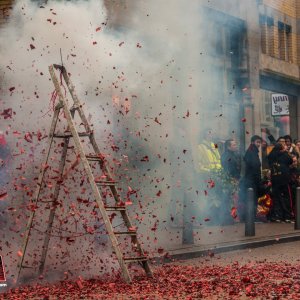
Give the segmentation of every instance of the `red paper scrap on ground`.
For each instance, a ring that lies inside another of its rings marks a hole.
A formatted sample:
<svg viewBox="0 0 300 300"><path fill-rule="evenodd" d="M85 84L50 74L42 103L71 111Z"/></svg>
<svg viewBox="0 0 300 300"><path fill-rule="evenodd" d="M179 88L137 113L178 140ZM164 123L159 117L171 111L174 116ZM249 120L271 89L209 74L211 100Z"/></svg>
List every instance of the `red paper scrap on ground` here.
<svg viewBox="0 0 300 300"><path fill-rule="evenodd" d="M5 199L8 195L7 192L3 192L5 193L1 193L0 196L0 201Z"/></svg>
<svg viewBox="0 0 300 300"><path fill-rule="evenodd" d="M67 280L50 285L36 283L31 286L21 286L1 294L2 299L48 299L49 297L55 299L109 299L150 299L229 299L233 300L242 299L299 299L300 290L299 275L300 264L290 264L286 262L278 263L249 263L241 266L237 262L230 265L224 266L209 265L205 266L172 264L167 264L157 267L153 267L154 271L153 278L148 278L144 276L134 277L132 284L127 284L118 278L102 280L96 279L84 280L80 278L73 281Z"/></svg>

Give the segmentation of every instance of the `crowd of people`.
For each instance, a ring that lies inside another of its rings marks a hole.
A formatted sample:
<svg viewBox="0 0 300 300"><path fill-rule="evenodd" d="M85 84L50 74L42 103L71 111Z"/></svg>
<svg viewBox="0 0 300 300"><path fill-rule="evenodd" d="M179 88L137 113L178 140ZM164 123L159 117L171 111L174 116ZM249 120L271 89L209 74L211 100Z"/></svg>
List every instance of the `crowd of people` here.
<svg viewBox="0 0 300 300"><path fill-rule="evenodd" d="M228 220L227 216L231 216L231 220L245 221L246 211L247 192L249 187L253 189L254 198L255 216L256 221L293 223L295 206L296 189L300 184L300 142L293 141L291 136L287 135L280 137L276 140L267 129L264 130L268 137L270 145L258 135L252 136L250 144L243 157L239 153L237 143L234 139L229 139L225 141L223 151L219 151L217 145L213 143L212 134L212 130L207 129L203 140L198 147L198 152L199 172L204 181L208 182L213 178L216 182L217 189L211 193L218 193L219 203L218 207L219 213L223 214L223 220ZM261 199L268 199L270 203L268 209L262 214L258 207ZM221 189L221 193L216 190ZM209 209L212 209L212 204Z"/></svg>

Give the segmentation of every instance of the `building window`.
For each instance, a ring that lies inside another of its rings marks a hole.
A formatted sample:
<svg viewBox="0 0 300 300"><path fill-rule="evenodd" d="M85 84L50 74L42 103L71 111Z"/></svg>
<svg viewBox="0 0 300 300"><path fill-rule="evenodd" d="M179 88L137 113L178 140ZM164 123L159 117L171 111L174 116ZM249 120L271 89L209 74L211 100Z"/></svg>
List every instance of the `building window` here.
<svg viewBox="0 0 300 300"><path fill-rule="evenodd" d="M261 37L261 45L262 53L267 54L271 56L275 56L274 41L274 20L273 18L262 15L260 15L260 19Z"/></svg>
<svg viewBox="0 0 300 300"><path fill-rule="evenodd" d="M278 42L279 54L279 58L286 61L291 62L293 61L292 52L292 33L291 26L283 23L284 22L278 22Z"/></svg>
<svg viewBox="0 0 300 300"><path fill-rule="evenodd" d="M262 126L268 126L272 125L273 121L273 118L271 114L271 92L267 91L262 91L261 111L261 120Z"/></svg>

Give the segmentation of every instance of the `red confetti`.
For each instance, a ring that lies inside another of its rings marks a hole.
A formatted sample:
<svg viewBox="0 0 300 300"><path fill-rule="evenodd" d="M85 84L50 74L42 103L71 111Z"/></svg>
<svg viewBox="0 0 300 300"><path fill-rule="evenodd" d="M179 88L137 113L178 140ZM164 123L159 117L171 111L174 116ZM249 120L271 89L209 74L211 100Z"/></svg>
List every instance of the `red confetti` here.
<svg viewBox="0 0 300 300"><path fill-rule="evenodd" d="M215 187L215 183L211 178L208 182L209 189L210 188L214 188Z"/></svg>
<svg viewBox="0 0 300 300"><path fill-rule="evenodd" d="M13 112L11 108L7 108L9 109L4 109L2 113L1 114L4 118L5 119L12 118L12 114Z"/></svg>
<svg viewBox="0 0 300 300"><path fill-rule="evenodd" d="M300 264L282 262L284 263L250 263L243 265L236 263L225 266L208 265L204 266L194 265L186 265L166 264L162 266L154 268L154 274L153 278L148 278L140 276L134 279L132 284L127 284L118 279L111 279L107 280L99 279L84 280L80 278L73 281L67 280L59 282L55 284L35 284L31 286L21 286L10 290L0 295L4 299L38 299L42 298L65 299L78 299L82 298L87 299L103 299L107 298L116 299L138 299L152 299L249 299L299 299L300 290L299 277L299 272ZM210 251L207 256L213 257L214 253ZM160 247L159 252L164 251Z"/></svg>
<svg viewBox="0 0 300 300"><path fill-rule="evenodd" d="M160 125L162 125L162 122L161 124L156 116L154 121Z"/></svg>
<svg viewBox="0 0 300 300"><path fill-rule="evenodd" d="M8 196L7 192L0 194L0 201L3 200Z"/></svg>
<svg viewBox="0 0 300 300"><path fill-rule="evenodd" d="M128 230L134 232L132 231L136 231L136 227L134 226L130 227L129 226Z"/></svg>
<svg viewBox="0 0 300 300"><path fill-rule="evenodd" d="M246 118L242 118L241 121L242 122L246 123L244 122L246 122Z"/></svg>
<svg viewBox="0 0 300 300"><path fill-rule="evenodd" d="M42 134L39 130L37 133L37 137L38 141L41 141L42 139Z"/></svg>
<svg viewBox="0 0 300 300"><path fill-rule="evenodd" d="M232 207L231 211L231 215L235 220L237 217L237 208L236 207Z"/></svg>
<svg viewBox="0 0 300 300"><path fill-rule="evenodd" d="M24 138L27 142L32 143L33 142L32 138L32 134L28 132L27 132L24 137Z"/></svg>
<svg viewBox="0 0 300 300"><path fill-rule="evenodd" d="M83 289L84 287L81 281L82 280L77 280L76 283L79 288L79 289Z"/></svg>
<svg viewBox="0 0 300 300"><path fill-rule="evenodd" d="M96 29L96 33L97 32L101 30L101 27L97 27Z"/></svg>

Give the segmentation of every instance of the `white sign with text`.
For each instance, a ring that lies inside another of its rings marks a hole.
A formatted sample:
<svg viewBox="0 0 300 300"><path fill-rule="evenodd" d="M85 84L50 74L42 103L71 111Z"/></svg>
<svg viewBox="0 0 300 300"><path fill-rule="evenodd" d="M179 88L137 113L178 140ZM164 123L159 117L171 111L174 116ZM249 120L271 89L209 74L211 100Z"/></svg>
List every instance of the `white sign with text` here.
<svg viewBox="0 0 300 300"><path fill-rule="evenodd" d="M278 116L289 115L289 99L288 95L282 94L272 94L272 116Z"/></svg>

